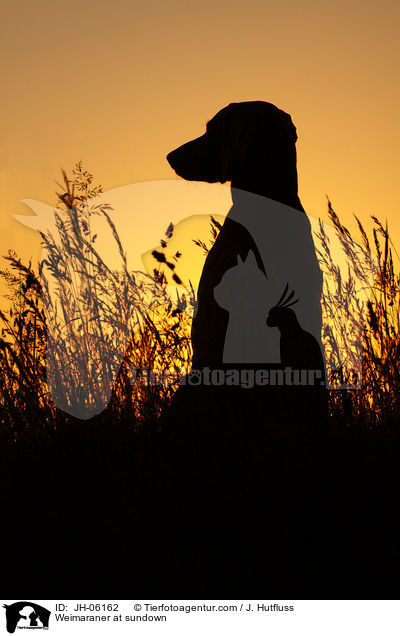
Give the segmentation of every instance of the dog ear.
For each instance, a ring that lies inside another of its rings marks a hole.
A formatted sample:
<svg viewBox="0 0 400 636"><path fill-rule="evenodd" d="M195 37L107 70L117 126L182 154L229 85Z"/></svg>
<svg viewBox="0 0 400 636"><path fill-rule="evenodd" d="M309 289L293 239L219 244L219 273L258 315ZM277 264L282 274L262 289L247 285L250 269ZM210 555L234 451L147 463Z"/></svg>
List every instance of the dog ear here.
<svg viewBox="0 0 400 636"><path fill-rule="evenodd" d="M225 115L220 121L222 126L221 143L221 171L224 179L229 181L241 172L246 162L249 146L257 131L258 123L255 119L249 119L240 107L240 104L233 103L224 109Z"/></svg>
<svg viewBox="0 0 400 636"><path fill-rule="evenodd" d="M294 148L297 138L297 132L289 114L266 102L252 103L249 117L249 109L244 108L242 103L232 103L217 114L221 143L220 147L221 165L221 170L224 180L231 180L242 173L248 164L255 161L258 166L263 156L271 155L273 161L276 156L276 148L282 149L290 147Z"/></svg>
<svg viewBox="0 0 400 636"><path fill-rule="evenodd" d="M298 138L297 134L297 130L295 126L292 121L291 116L287 113L279 109L279 117L281 128L289 142L295 144Z"/></svg>

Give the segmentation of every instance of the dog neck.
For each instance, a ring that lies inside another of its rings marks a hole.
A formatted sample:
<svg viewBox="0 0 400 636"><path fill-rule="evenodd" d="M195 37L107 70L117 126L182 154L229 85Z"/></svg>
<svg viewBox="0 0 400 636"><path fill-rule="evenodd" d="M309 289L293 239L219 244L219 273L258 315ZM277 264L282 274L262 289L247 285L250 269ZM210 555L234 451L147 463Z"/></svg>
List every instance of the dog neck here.
<svg viewBox="0 0 400 636"><path fill-rule="evenodd" d="M252 161L248 161L244 167L237 176L233 177L231 182L232 192L232 199L234 203L237 196L237 192L241 190L271 199L303 212L304 210L298 196L298 185L296 159L296 152L294 147L289 150L281 154L275 153L271 153L270 158L264 156L261 161L260 156L255 156Z"/></svg>

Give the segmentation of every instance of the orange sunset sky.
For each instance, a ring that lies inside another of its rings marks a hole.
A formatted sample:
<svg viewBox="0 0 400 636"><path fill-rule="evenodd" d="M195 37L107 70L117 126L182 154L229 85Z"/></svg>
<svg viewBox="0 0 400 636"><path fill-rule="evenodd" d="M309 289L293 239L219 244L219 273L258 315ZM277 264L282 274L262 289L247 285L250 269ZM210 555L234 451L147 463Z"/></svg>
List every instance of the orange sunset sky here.
<svg viewBox="0 0 400 636"><path fill-rule="evenodd" d="M19 200L29 198L55 204L55 179L59 179L60 167L69 170L80 158L106 190L140 181L176 178L164 157L170 150L203 132L205 122L230 101L268 100L291 114L298 131L299 195L308 214L326 219L326 194L343 220L350 223L353 211L366 223L371 213L388 220L396 242L400 246L399 183L399 159L400 139L399 112L400 4L394 0L318 2L305 0L204 2L149 0L145 2L79 0L20 0L13 3L2 1L0 14L2 91L0 127L1 133L0 178L0 255L12 247L25 258L39 255L39 236L31 229L21 226L10 214L30 212Z"/></svg>

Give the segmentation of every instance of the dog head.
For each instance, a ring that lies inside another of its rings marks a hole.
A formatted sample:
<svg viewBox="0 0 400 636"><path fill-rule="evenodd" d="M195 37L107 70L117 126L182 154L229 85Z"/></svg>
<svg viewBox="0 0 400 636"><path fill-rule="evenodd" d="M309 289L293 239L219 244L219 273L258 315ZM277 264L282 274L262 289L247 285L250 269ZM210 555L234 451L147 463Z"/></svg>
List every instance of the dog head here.
<svg viewBox="0 0 400 636"><path fill-rule="evenodd" d="M296 129L289 115L272 104L261 101L232 103L217 113L207 124L205 134L184 144L167 155L167 160L178 175L187 180L202 181L211 183L232 181L232 186L237 178L241 187L240 179L243 175L258 173L261 165L264 171L267 164L274 173L274 166L282 170L282 165L295 155L295 145L297 138Z"/></svg>

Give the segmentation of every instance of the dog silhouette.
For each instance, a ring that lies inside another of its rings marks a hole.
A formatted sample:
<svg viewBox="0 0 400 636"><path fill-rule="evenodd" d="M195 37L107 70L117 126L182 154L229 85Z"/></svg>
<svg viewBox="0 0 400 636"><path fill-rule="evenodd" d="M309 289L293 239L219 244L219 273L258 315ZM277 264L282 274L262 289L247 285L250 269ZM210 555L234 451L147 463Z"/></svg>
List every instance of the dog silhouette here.
<svg viewBox="0 0 400 636"><path fill-rule="evenodd" d="M303 328L312 335L320 346L321 340L322 314L321 307L322 277L312 237L311 226L298 197L296 150L297 133L290 116L270 103L258 101L229 104L208 122L205 134L169 153L167 159L178 175L188 180L199 180L211 183L231 181L232 207L213 246L206 259L198 289L198 303L192 326L193 368L200 368L206 366L217 368L226 361L280 363L280 338L278 330L273 330L265 337L270 345L257 348L255 342L237 333L236 344L232 335L234 326L228 327L231 314L223 307L231 307L235 305L238 288L235 284L227 285L238 272L229 274L222 288L231 288L224 294L219 287L225 273L238 265L238 256L243 264L251 251L250 263L254 277L247 277L246 287L253 290L253 299L263 292L257 291L261 280L258 270L264 273L270 284L263 289L270 300L263 305L265 310L264 325L269 311L278 300L287 283L295 289L298 299L296 313ZM245 330L255 318L254 311L252 316L242 317L242 326ZM251 303L243 306L243 312L247 306L251 315ZM250 347L245 352L244 341Z"/></svg>

